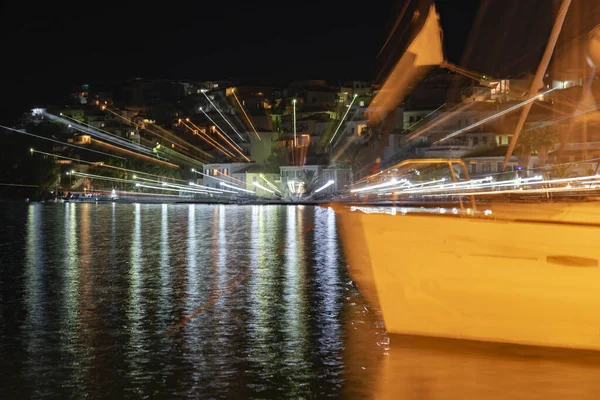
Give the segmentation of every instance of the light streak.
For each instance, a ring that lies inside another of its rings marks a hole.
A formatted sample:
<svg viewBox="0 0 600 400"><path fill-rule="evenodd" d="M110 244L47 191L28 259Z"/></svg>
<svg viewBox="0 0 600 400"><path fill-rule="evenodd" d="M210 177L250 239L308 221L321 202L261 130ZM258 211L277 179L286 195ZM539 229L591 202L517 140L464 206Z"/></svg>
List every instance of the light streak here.
<svg viewBox="0 0 600 400"><path fill-rule="evenodd" d="M294 98L292 102L293 106L293 125L294 145L294 149L297 145L297 136L296 117L296 104L297 100L295 99Z"/></svg>
<svg viewBox="0 0 600 400"><path fill-rule="evenodd" d="M508 190L489 192L485 191L479 192L473 192L457 193L453 195L457 196L471 196L490 195L513 194L545 193L566 192L592 192L598 190L595 188L575 188L567 186L568 187L552 188L530 189L520 189ZM439 196L438 195L428 194L423 197Z"/></svg>
<svg viewBox="0 0 600 400"><path fill-rule="evenodd" d="M235 158L234 154L230 152L226 149L219 143L206 134L201 134L203 130L191 122L189 118L186 118L186 121L190 123L193 127L189 126L184 122L180 118L179 122L183 124L183 126L190 130L193 134L198 136L218 150L227 156L231 158Z"/></svg>
<svg viewBox="0 0 600 400"><path fill-rule="evenodd" d="M515 110L533 102L537 100L538 95L515 105L507 109L483 119L471 125L461 129L433 143L434 145L449 139L483 124ZM541 93L541 95L545 95L557 89L556 87L545 92Z"/></svg>
<svg viewBox="0 0 600 400"><path fill-rule="evenodd" d="M39 185L35 185L21 184L1 183L0 182L0 186L7 186L24 187L39 187Z"/></svg>
<svg viewBox="0 0 600 400"><path fill-rule="evenodd" d="M120 195L125 194L125 195L144 196L156 196L174 198L179 198L179 196L172 194L157 193L153 192L148 193L142 192L136 192L126 191L115 189L113 190ZM111 192L105 192L104 193L108 194ZM98 191L101 192L103 191ZM123 196L118 196L121 197Z"/></svg>
<svg viewBox="0 0 600 400"><path fill-rule="evenodd" d="M159 158L153 157L126 149L104 142L100 141L96 139L92 139L92 142L95 142L102 146L106 146L107 147L116 149L117 151L121 151L132 155L138 157L147 159L152 162L164 164L172 168L179 168L179 166L175 164L165 161Z"/></svg>
<svg viewBox="0 0 600 400"><path fill-rule="evenodd" d="M231 183L240 182L238 183L245 186L246 184L247 183L243 181L233 177L232 175L226 175L217 170L216 169L217 174L218 174L221 176L225 176L229 178ZM225 182L227 182L226 180Z"/></svg>
<svg viewBox="0 0 600 400"><path fill-rule="evenodd" d="M209 192L205 191L189 189L175 189L163 187L159 186L147 185L140 183L136 183L135 187L140 187L147 188L164 191L189 192L187 193L211 194Z"/></svg>
<svg viewBox="0 0 600 400"><path fill-rule="evenodd" d="M188 146L194 150L209 157L210 158L214 158L214 156L205 152L196 146L190 144L178 136L167 130L157 125L146 125L148 126L142 129L149 133L158 137L168 142L172 142L172 144L176 144L180 147L185 150L189 150ZM111 110L106 106L102 106L102 109L107 111L129 123L131 125L138 127L138 124L131 120ZM168 136L168 138L154 131L149 129L150 126L155 129Z"/></svg>
<svg viewBox="0 0 600 400"><path fill-rule="evenodd" d="M254 194L254 191L249 190L240 188L229 184L224 182L221 182L220 185L231 188L235 190L243 191L246 192Z"/></svg>
<svg viewBox="0 0 600 400"><path fill-rule="evenodd" d="M268 180L266 178L263 174L258 175L274 190L281 194L280 190L273 184Z"/></svg>
<svg viewBox="0 0 600 400"><path fill-rule="evenodd" d="M429 188L425 189L407 190L396 192L393 194L406 194L425 193L424 196L437 196L445 194L460 195L475 195L530 192L533 190L536 192L542 192L546 190L551 191L555 189L564 189L562 188L539 189L523 189L491 191L472 192L467 190L488 188L492 188L514 186L534 186L545 184L569 183L571 182L584 181L584 183L591 179L600 179L600 175L590 175L581 177L552 179L544 180L542 176L538 176L527 178L518 178L511 180L492 182L469 186L470 181L460 182L453 185L442 185L438 187ZM453 193L457 190L463 190L463 192Z"/></svg>
<svg viewBox="0 0 600 400"><path fill-rule="evenodd" d="M175 159L179 158L184 160L191 164L203 165L207 161L198 158L194 158L180 153L167 146L164 146L157 142L156 148L155 146L153 152L159 156L159 148L161 152L169 157L164 159Z"/></svg>
<svg viewBox="0 0 600 400"><path fill-rule="evenodd" d="M237 194L237 192L232 191L224 189L217 189L211 188L207 186L201 185L191 182L190 181L190 185L199 187L206 188L205 190L216 190L220 191L220 192Z"/></svg>
<svg viewBox="0 0 600 400"><path fill-rule="evenodd" d="M147 124L147 127L143 128L145 130L150 133L155 135L168 141L177 142L177 145L185 150L189 150L187 147L180 143L182 143L201 153L205 153L201 149L189 143L178 136L167 130L158 125L151 124ZM162 136L155 132L150 130L149 127L151 127L156 130L168 136L166 137Z"/></svg>
<svg viewBox="0 0 600 400"><path fill-rule="evenodd" d="M109 181L125 183L137 183L133 180L111 177L100 175L84 173L76 171L71 171L71 175L80 176L86 177L92 179L104 180Z"/></svg>
<svg viewBox="0 0 600 400"><path fill-rule="evenodd" d="M201 188L197 189L196 190L209 193L220 194L224 193L224 192L218 189L205 188L203 187L200 189ZM176 185L164 182L163 181L162 186L167 187L176 188L184 190L188 190L190 188L180 185ZM190 181L190 186L202 187L200 186L202 185L195 185L191 182Z"/></svg>
<svg viewBox="0 0 600 400"><path fill-rule="evenodd" d="M42 115L50 120L55 121L74 128L81 132L85 133L91 136L102 139L108 142L146 154L152 155L152 151L151 149L141 145L135 144L124 139L89 128L86 127L78 123L71 122L65 118L54 115L44 111Z"/></svg>
<svg viewBox="0 0 600 400"><path fill-rule="evenodd" d="M255 134L259 140L262 140L256 130L254 126L239 100L236 95L235 92L235 90L233 90L232 93L234 97L241 109L243 113L251 127Z"/></svg>
<svg viewBox="0 0 600 400"><path fill-rule="evenodd" d="M333 180L329 180L328 182L316 190L315 189L315 193L317 193L334 184L334 182Z"/></svg>
<svg viewBox="0 0 600 400"><path fill-rule="evenodd" d="M224 180L216 177L217 176L212 176L196 170L194 169L191 171L201 175L218 181L228 183L235 183L233 182ZM242 182L242 183L246 184L243 182ZM227 176L226 174L225 176Z"/></svg>
<svg viewBox="0 0 600 400"><path fill-rule="evenodd" d="M36 135L25 131L7 127L0 124L0 128L22 134L30 136L60 144L66 146L77 148L88 151L120 159L127 160L127 158L108 153L103 152L72 144L66 143L60 141L45 137Z"/></svg>
<svg viewBox="0 0 600 400"><path fill-rule="evenodd" d="M238 150L239 146L237 146L237 144L233 143L235 144L235 148L232 144L232 147L236 152L240 154L242 158L248 162L252 161L240 150ZM227 143L231 144L221 133L217 128L215 125L215 132Z"/></svg>
<svg viewBox="0 0 600 400"><path fill-rule="evenodd" d="M399 181L394 178L390 180L390 181L378 184L363 187L356 189L352 189L351 192L354 193L361 192L369 190L381 188L395 185L396 184L407 181L405 180L407 179L399 180Z"/></svg>
<svg viewBox="0 0 600 400"><path fill-rule="evenodd" d="M469 102L471 103L464 104L447 111L443 113L437 117L432 121L422 128L412 133L408 136L407 141L409 142L426 133L440 124L444 123L450 119L457 117L460 113L465 111L474 106L478 102Z"/></svg>
<svg viewBox="0 0 600 400"><path fill-rule="evenodd" d="M525 184L529 184L529 182L542 179L541 175L531 178L524 178L504 181L500 181L485 183L479 183L471 181L467 181L435 186L434 187L411 189L395 192L395 194L408 194L440 192L446 192L454 190L475 189L479 189L487 187L494 187L492 188L507 186L511 186ZM485 180L491 180L491 176L490 179Z"/></svg>
<svg viewBox="0 0 600 400"><path fill-rule="evenodd" d="M600 108L600 107L595 107L595 108L578 113L554 120L549 121L540 125L531 127L532 128L527 129L527 131L536 130L550 125L554 125L562 121L578 117L579 116L587 114L593 111L599 110Z"/></svg>
<svg viewBox="0 0 600 400"><path fill-rule="evenodd" d="M162 185L162 186L166 186L182 188L186 189L189 187L178 184L174 184L170 182L162 181L155 180L142 177L137 177L138 180L145 181ZM211 191L215 191L218 193L225 192L229 192L225 190L210 188L211 187L196 184L192 182L189 182L189 185L203 188L200 190Z"/></svg>
<svg viewBox="0 0 600 400"><path fill-rule="evenodd" d="M243 137L240 134L235 128L227 119L219 109L212 101L208 96L205 91L201 91L210 103L221 116L238 136L242 141L244 141Z"/></svg>
<svg viewBox="0 0 600 400"><path fill-rule="evenodd" d="M401 134L409 130L413 127L421 123L437 111L447 105L445 103L443 104L434 110L432 111L423 118L419 120L402 131Z"/></svg>
<svg viewBox="0 0 600 400"><path fill-rule="evenodd" d="M239 149L240 151L243 150L218 124L203 110L203 108L198 109L214 124L215 128L222 132L229 140L229 144L231 144Z"/></svg>
<svg viewBox="0 0 600 400"><path fill-rule="evenodd" d="M80 163L90 164L95 166L108 168L115 169L127 172L131 172L137 174L169 179L176 181L180 181L185 182L185 181L175 178L168 177L139 171L116 166L108 165L103 162L93 162L69 157L51 153L48 153L37 150L34 149L32 152L38 153L58 158L70 160Z"/></svg>
<svg viewBox="0 0 600 400"><path fill-rule="evenodd" d="M253 183L252 185L261 189L272 194L274 194L276 193L272 190L263 186L258 183Z"/></svg>
<svg viewBox="0 0 600 400"><path fill-rule="evenodd" d="M335 131L332 137L329 142L329 144L331 144L336 135L343 123L353 104L357 97L357 94L354 94L352 101L350 104L343 117Z"/></svg>
<svg viewBox="0 0 600 400"><path fill-rule="evenodd" d="M78 124L80 124L90 128L107 134L116 137L120 139L122 139L123 138L111 132L93 126L84 122L79 121L72 117L61 112L61 113L58 114L62 117L72 121ZM133 143L134 143L133 140L129 139L130 138L125 138L125 140L129 141Z"/></svg>

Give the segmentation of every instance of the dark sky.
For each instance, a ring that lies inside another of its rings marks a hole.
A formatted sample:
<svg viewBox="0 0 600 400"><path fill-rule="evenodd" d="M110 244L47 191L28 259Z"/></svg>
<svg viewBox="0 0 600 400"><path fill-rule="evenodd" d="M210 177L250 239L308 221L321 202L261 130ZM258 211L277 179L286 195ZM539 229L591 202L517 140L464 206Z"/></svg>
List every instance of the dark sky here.
<svg viewBox="0 0 600 400"><path fill-rule="evenodd" d="M321 78L334 83L348 79L374 79L377 75L375 59L404 0L350 1L333 0L277 1L229 1L225 0L197 1L172 0L157 2L113 2L109 1L43 2L6 1L2 15L1 34L4 89L3 102L9 109L21 107L28 102L46 102L56 98L60 91L69 91L72 84L136 77L185 78L199 80L215 80L232 78L247 82L280 84L292 79ZM449 58L458 63L480 1L438 0Z"/></svg>

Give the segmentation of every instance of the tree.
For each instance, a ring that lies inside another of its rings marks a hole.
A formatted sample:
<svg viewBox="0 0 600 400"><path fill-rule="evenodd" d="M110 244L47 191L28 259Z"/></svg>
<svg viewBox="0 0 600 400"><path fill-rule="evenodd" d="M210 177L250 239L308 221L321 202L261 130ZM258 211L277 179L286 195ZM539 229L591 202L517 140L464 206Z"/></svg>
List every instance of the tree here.
<svg viewBox="0 0 600 400"><path fill-rule="evenodd" d="M515 147L515 152L519 160L519 164L525 167L529 164L529 159L532 154L537 154L539 158L541 166L544 166L547 162L549 152L556 140L556 135L552 126L542 126L522 131Z"/></svg>
<svg viewBox="0 0 600 400"><path fill-rule="evenodd" d="M54 157L31 151L33 149L47 153L53 153L53 143L19 133L3 130L0 134L0 182L11 185L15 184L22 185L37 185L36 195L40 195L46 189L55 186L60 176L60 168ZM40 136L52 138L59 137L62 127L50 122L43 122L38 125L27 125L26 131Z"/></svg>
<svg viewBox="0 0 600 400"><path fill-rule="evenodd" d="M573 177L577 175L576 170L573 164L559 164L552 167L551 174L552 178L557 179L565 178L569 178Z"/></svg>
<svg viewBox="0 0 600 400"><path fill-rule="evenodd" d="M280 173L280 167L288 164L290 155L289 157L290 152L284 148L277 148L273 149L272 153L267 159L265 165L264 171L270 173Z"/></svg>
<svg viewBox="0 0 600 400"><path fill-rule="evenodd" d="M333 163L333 166L350 169L353 175L355 177L364 166L365 162L365 143L354 142L347 147L337 158Z"/></svg>
<svg viewBox="0 0 600 400"><path fill-rule="evenodd" d="M314 170L302 170L300 173L299 179L303 187L303 194L307 196L311 194L316 189L320 179L316 171Z"/></svg>

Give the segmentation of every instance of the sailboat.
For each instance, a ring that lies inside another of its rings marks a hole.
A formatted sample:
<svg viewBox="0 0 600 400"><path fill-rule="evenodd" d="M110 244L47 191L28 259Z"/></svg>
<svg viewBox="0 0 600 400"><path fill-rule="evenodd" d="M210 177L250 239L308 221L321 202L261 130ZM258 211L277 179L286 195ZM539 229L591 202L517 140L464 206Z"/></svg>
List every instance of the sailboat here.
<svg viewBox="0 0 600 400"><path fill-rule="evenodd" d="M453 208L430 205L410 208L397 201L393 204L334 204L341 239L351 275L366 294L369 301L381 309L387 331L394 334L427 336L578 349L600 350L600 208L597 201L584 202L526 203L478 202L476 197L463 194L451 197L457 202ZM453 164L460 164L462 160L445 160L456 182ZM564 0L558 18L564 18L569 1ZM547 64L538 69L538 76L545 71ZM398 186L399 180L386 180ZM413 161L407 160L402 166L407 167Z"/></svg>

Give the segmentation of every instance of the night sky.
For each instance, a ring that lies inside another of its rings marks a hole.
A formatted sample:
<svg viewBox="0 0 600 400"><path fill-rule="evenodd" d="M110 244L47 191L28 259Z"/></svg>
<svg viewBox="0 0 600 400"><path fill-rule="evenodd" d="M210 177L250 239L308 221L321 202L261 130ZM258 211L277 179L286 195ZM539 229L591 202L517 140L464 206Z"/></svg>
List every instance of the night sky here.
<svg viewBox="0 0 600 400"><path fill-rule="evenodd" d="M282 84L295 79L327 79L332 85L348 79L373 79L377 76L376 57L391 28L404 0L380 0L372 2L351 2L338 0L290 2L286 1L172 1L159 2L40 2L6 1L2 16L1 36L3 56L3 115L9 115L30 104L56 101L75 84L124 79L135 77L205 80L236 79L243 83ZM459 62L479 5L477 0L461 1L441 0L436 2L441 16L447 54L450 61Z"/></svg>

